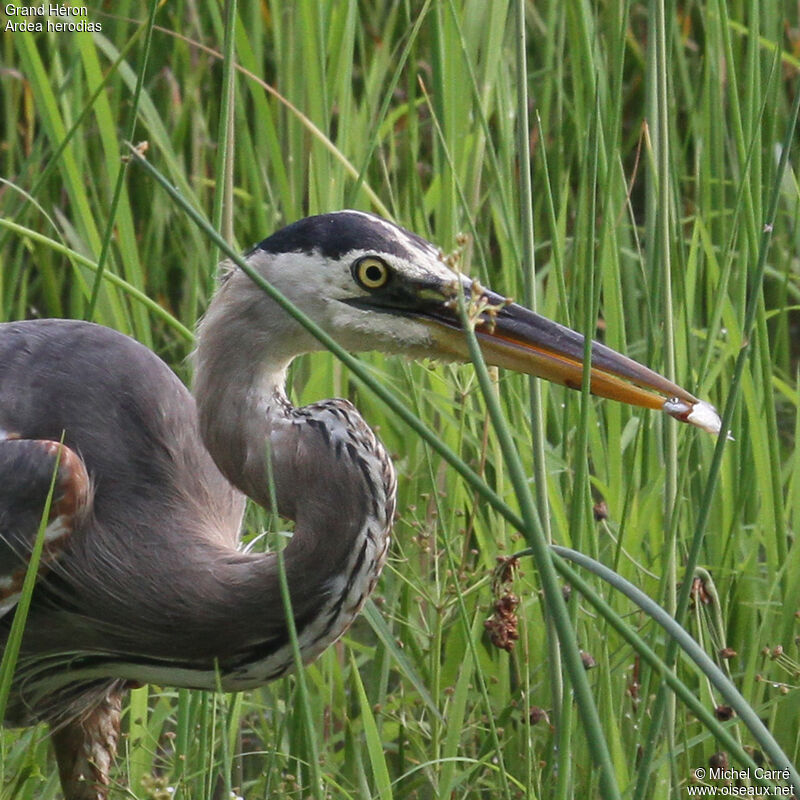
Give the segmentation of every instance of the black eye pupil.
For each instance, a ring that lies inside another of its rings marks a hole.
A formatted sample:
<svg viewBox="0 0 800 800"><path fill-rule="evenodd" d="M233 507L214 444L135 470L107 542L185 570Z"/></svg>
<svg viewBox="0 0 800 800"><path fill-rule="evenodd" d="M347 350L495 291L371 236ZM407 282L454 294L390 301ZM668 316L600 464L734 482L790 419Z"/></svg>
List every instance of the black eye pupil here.
<svg viewBox="0 0 800 800"><path fill-rule="evenodd" d="M369 265L366 270L366 277L368 281L374 282L378 282L382 279L383 275L383 271L379 266L375 265Z"/></svg>
<svg viewBox="0 0 800 800"><path fill-rule="evenodd" d="M377 290L383 288L388 282L391 274L388 265L379 258L371 256L365 256L354 261L351 267L351 273L356 282L364 288L368 290Z"/></svg>

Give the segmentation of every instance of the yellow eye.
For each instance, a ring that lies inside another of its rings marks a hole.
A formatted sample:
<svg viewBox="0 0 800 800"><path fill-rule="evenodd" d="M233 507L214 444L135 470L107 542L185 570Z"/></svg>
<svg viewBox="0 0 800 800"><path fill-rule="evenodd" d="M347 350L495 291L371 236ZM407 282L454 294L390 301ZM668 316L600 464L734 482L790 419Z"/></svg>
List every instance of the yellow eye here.
<svg viewBox="0 0 800 800"><path fill-rule="evenodd" d="M373 290L381 288L388 282L391 273L387 264L379 258L372 256L366 256L357 260L353 266L353 274L356 281L364 288L369 290Z"/></svg>

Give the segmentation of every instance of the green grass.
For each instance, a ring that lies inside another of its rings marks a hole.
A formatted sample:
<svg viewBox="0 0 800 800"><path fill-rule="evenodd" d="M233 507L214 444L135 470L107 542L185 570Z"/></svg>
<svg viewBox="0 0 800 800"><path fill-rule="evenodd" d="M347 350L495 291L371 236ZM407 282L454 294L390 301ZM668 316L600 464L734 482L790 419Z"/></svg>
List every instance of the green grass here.
<svg viewBox="0 0 800 800"><path fill-rule="evenodd" d="M298 404L335 395L351 397L394 455L401 479L394 543L375 601L344 639L304 672L238 697L152 686L135 691L127 708L113 797L148 797L210 798L235 792L247 798L684 797L693 771L721 751L760 759L769 743L738 713L720 734L685 695L710 712L730 703L717 682L678 655L679 697L665 691L657 662L676 659L670 636L618 590L581 568L566 606L579 646L597 665L586 673L588 696L573 700L567 660L574 641L555 647L544 555L524 558L509 590L519 597L519 640L510 655L491 646L482 626L494 603L491 577L497 560L545 537L596 558L669 611L680 606L688 561L704 589L693 592L684 627L735 686L791 762L800 761L800 544L800 292L797 153L777 172L798 85L797 9L772 0L671 4L453 1L200 4L171 0L148 22L151 3L122 2L88 11L103 31L93 34L3 34L0 87L0 318L88 317L131 334L155 350L188 382L189 332L208 302L221 249L131 154L125 142L148 142L147 159L237 252L301 215L351 206L381 211L452 252L464 232L463 266L493 288L518 298L535 298L539 311L594 334L726 409L734 439L715 457L715 439L661 417L541 384L534 398L525 377L491 373L485 397L472 366L419 365L372 355L361 358L367 372L389 389L503 501L492 501L330 353L301 359L291 370L292 397ZM57 777L42 729L0 731L0 797L57 798ZM519 145L527 105L532 182L527 194ZM284 524L254 510L248 517L249 534ZM526 511L524 477L545 518L542 530ZM774 198L778 200L770 237L762 236ZM605 751L608 770L603 781L594 760ZM609 514L596 521L591 506L604 501ZM593 713L601 730L585 727Z"/></svg>

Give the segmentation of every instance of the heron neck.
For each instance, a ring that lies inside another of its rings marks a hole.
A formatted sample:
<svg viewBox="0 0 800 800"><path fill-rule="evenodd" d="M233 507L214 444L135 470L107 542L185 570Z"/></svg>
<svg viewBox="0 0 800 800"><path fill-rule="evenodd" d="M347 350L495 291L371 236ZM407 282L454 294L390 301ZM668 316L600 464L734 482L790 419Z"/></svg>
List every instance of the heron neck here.
<svg viewBox="0 0 800 800"><path fill-rule="evenodd" d="M194 355L195 369L194 392L197 403L201 436L218 467L230 482L265 508L272 509L269 481L271 466L268 457L274 425L286 416L289 407L284 388L286 372L293 358L311 348L304 336L291 325L280 325L281 314L248 279L237 271L224 281L211 303L199 327L197 349ZM288 509L279 507L274 510L293 519Z"/></svg>
<svg viewBox="0 0 800 800"><path fill-rule="evenodd" d="M295 518L291 504L278 498L277 507L273 508L273 499L277 496L270 482L277 469L270 455L276 444L273 440L280 430L288 424L291 407L286 397L283 382L288 363L259 373L252 362L232 355L216 369L215 378L222 375L225 382L216 387L210 387L199 373L195 385L201 435L218 468L232 484L263 507L291 519Z"/></svg>
<svg viewBox="0 0 800 800"><path fill-rule="evenodd" d="M202 438L217 465L230 482L261 505L295 521L295 532L284 552L286 573L304 659L308 662L345 631L374 586L385 560L395 504L395 472L382 446L351 404L342 400L328 400L298 409L290 404L283 389L287 367L296 353L282 336L261 337L255 351L242 348L241 325L247 314L218 313L219 307L212 305L200 330L195 387ZM242 588L232 612L244 620L260 620L261 633L253 632L249 655L243 660L254 663L234 686L244 686L286 670L291 664L278 585L276 554L232 554L227 560L225 583Z"/></svg>

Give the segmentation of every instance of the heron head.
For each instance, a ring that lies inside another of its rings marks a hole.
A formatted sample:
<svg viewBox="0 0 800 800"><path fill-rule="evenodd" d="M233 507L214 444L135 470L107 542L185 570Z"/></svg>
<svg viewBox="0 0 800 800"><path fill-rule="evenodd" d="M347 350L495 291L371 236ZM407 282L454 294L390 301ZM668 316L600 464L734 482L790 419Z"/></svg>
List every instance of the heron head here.
<svg viewBox="0 0 800 800"><path fill-rule="evenodd" d="M359 211L342 211L304 218L274 233L246 255L251 266L346 348L355 351L380 350L384 352L456 360L469 360L467 340L462 329L459 294L463 296L486 362L579 389L583 376L584 336L527 309L453 271L437 248L422 238L377 216ZM659 374L601 344L592 343L591 388L594 394L649 408L659 408L676 417L717 433L720 419L712 407ZM253 312L262 318L256 326L268 331L274 347L278 329L285 346L295 355L321 347L311 335L279 309L242 274L236 274L237 291L249 294Z"/></svg>

